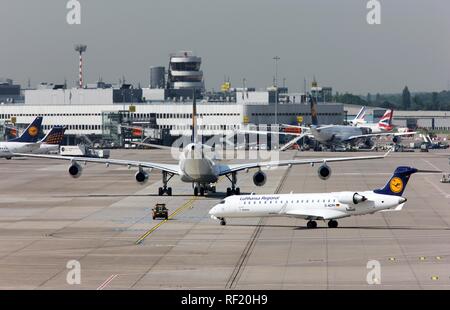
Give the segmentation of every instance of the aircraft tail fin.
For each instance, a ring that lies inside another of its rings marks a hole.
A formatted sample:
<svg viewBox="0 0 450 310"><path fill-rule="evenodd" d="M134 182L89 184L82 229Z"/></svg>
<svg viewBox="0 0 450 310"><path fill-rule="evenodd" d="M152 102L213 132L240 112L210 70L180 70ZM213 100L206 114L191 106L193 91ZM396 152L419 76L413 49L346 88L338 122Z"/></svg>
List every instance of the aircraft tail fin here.
<svg viewBox="0 0 450 310"><path fill-rule="evenodd" d="M311 113L312 125L316 126L320 125L318 124L317 107L317 103L316 98L310 95Z"/></svg>
<svg viewBox="0 0 450 310"><path fill-rule="evenodd" d="M378 125L379 127L387 130L391 130L392 128L393 111L392 109L388 109L378 123Z"/></svg>
<svg viewBox="0 0 450 310"><path fill-rule="evenodd" d="M9 141L15 142L19 142L36 143L42 130L42 122L43 118L40 116L35 118L33 122L28 125L28 126L21 135L17 138L11 140Z"/></svg>
<svg viewBox="0 0 450 310"><path fill-rule="evenodd" d="M419 171L418 169L404 166L399 166L401 167L397 167L393 174L388 181L384 187L380 189L374 190L375 193L379 194L399 196L402 196L411 175Z"/></svg>
<svg viewBox="0 0 450 310"><path fill-rule="evenodd" d="M56 126L52 128L40 142L45 144L60 145L64 137L64 133L66 129L66 127L62 126Z"/></svg>
<svg viewBox="0 0 450 310"><path fill-rule="evenodd" d="M365 116L366 108L365 106L362 106L360 110L353 120L350 122L355 125L364 121Z"/></svg>

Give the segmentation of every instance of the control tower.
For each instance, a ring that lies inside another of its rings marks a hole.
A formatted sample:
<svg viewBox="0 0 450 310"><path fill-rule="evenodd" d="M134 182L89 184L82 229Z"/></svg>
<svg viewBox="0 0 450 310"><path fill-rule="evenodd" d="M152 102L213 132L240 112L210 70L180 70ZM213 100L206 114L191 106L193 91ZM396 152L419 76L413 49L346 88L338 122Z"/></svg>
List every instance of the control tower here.
<svg viewBox="0 0 450 310"><path fill-rule="evenodd" d="M181 51L170 55L170 60L168 74L167 88L177 90L194 89L201 91L204 89L203 73L200 69L201 63L201 57L195 56L192 52L186 51Z"/></svg>

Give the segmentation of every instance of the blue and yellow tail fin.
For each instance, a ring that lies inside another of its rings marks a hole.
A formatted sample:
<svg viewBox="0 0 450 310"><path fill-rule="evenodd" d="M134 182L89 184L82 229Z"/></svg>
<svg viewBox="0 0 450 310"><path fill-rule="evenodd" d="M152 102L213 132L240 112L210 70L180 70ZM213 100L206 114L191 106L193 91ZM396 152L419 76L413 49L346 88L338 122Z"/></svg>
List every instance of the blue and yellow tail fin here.
<svg viewBox="0 0 450 310"><path fill-rule="evenodd" d="M37 117L36 117L34 121L27 127L21 135L20 137L11 140L9 141L16 142L34 143L38 142L39 136L41 134L42 130L42 122L43 118L41 116Z"/></svg>
<svg viewBox="0 0 450 310"><path fill-rule="evenodd" d="M397 167L393 174L385 186L381 189L374 190L375 193L379 194L399 196L402 196L411 175L419 171L415 168L403 166L399 166L401 167Z"/></svg>

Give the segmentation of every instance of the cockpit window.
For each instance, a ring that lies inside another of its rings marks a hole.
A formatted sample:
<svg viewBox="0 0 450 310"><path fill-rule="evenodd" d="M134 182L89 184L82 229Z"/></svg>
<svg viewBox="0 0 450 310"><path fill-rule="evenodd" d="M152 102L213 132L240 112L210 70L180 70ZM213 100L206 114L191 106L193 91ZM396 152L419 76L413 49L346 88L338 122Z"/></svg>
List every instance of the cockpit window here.
<svg viewBox="0 0 450 310"><path fill-rule="evenodd" d="M220 204L225 204L225 200L223 200L218 203Z"/></svg>

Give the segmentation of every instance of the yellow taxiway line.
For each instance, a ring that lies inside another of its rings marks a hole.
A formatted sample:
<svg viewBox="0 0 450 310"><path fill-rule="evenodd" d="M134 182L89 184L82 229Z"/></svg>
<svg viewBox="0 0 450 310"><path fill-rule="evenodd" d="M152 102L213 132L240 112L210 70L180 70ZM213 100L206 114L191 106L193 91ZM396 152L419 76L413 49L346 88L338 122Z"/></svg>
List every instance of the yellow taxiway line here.
<svg viewBox="0 0 450 310"><path fill-rule="evenodd" d="M179 213L190 206L199 198L195 196L188 201L180 207L177 209L171 214L170 215L167 220L165 219L153 227L145 233L135 241L135 244L141 244L144 240L147 237L170 219L171 219Z"/></svg>

